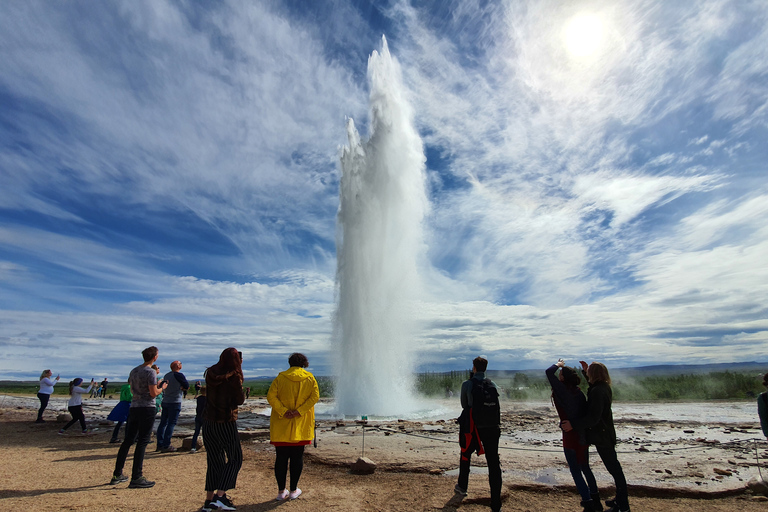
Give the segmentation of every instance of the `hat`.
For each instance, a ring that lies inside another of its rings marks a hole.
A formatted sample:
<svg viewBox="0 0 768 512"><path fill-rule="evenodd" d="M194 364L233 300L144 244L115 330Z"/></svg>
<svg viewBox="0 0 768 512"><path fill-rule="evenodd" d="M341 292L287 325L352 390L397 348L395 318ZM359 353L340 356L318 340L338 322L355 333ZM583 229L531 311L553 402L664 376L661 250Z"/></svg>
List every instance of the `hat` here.
<svg viewBox="0 0 768 512"><path fill-rule="evenodd" d="M83 382L83 379L81 378L77 378L73 380L73 385L78 386Z"/></svg>

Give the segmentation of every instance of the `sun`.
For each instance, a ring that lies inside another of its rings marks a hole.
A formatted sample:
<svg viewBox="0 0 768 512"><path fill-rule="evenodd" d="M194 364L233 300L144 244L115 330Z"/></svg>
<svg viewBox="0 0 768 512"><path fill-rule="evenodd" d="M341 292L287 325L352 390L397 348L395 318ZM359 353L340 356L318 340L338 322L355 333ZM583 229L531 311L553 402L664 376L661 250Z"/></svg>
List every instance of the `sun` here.
<svg viewBox="0 0 768 512"><path fill-rule="evenodd" d="M563 35L565 46L568 52L575 57L588 57L593 55L598 52L602 45L604 37L604 24L600 17L592 14L579 14L570 19L564 28Z"/></svg>

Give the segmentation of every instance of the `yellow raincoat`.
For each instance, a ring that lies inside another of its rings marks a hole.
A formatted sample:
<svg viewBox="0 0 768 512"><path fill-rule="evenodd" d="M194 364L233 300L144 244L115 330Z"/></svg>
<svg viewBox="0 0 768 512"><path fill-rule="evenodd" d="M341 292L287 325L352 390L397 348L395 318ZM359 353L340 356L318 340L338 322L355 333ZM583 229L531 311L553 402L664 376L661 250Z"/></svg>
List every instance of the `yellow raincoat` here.
<svg viewBox="0 0 768 512"><path fill-rule="evenodd" d="M313 375L305 369L295 366L280 373L272 383L267 395L267 399L272 408L270 420L270 443L297 443L314 439L314 429L315 423L314 406L319 399L319 390L318 385ZM284 418L285 413L291 410L297 410L301 416L293 418Z"/></svg>

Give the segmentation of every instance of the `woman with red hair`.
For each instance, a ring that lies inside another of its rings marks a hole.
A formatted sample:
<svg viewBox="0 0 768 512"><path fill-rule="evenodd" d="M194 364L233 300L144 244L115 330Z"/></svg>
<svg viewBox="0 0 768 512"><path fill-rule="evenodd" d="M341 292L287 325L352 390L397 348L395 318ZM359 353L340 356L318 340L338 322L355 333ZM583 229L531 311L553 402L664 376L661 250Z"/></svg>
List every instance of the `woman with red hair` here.
<svg viewBox="0 0 768 512"><path fill-rule="evenodd" d="M235 487L238 474L242 465L243 457L237 426L238 406L244 403L242 363L242 354L232 347L223 351L218 362L206 370L205 377L208 398L203 416L203 433L207 457L207 468L205 486L206 498L202 511L207 512L213 510L236 510L225 491Z"/></svg>

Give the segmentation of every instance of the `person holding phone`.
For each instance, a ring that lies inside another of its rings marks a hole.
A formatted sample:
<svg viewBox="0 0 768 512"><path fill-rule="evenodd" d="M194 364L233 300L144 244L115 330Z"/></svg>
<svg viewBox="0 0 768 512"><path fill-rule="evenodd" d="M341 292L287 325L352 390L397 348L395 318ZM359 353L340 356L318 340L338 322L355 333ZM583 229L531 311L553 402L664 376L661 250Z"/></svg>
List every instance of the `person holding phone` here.
<svg viewBox="0 0 768 512"><path fill-rule="evenodd" d="M162 380L158 382L156 373L152 366L159 356L159 350L153 346L145 349L142 353L144 363L134 368L129 374L129 382L131 386L132 398L125 430L125 437L119 449L112 478L109 484L114 485L129 480L122 473L130 447L136 439L131 479L128 488L150 488L156 484L143 476L143 464L146 448L150 441L155 417L155 398L167 387L167 383Z"/></svg>
<svg viewBox="0 0 768 512"><path fill-rule="evenodd" d="M88 388L83 388L79 385L83 382L83 378L77 378L70 382L69 389L70 397L68 404L68 409L72 417L71 421L66 424L63 428L59 430L58 434L64 434L67 429L75 423L79 421L82 429L82 433L85 434L89 432L87 428L84 415L82 409L82 395L89 392L93 387L96 382L92 379Z"/></svg>
<svg viewBox="0 0 768 512"><path fill-rule="evenodd" d="M46 369L41 374L39 382L39 391L37 396L41 403L35 423L44 423L43 417L43 413L47 407L50 397L54 390L54 385L60 380L60 376L58 374L55 379L51 379L52 375L52 371L50 369Z"/></svg>

